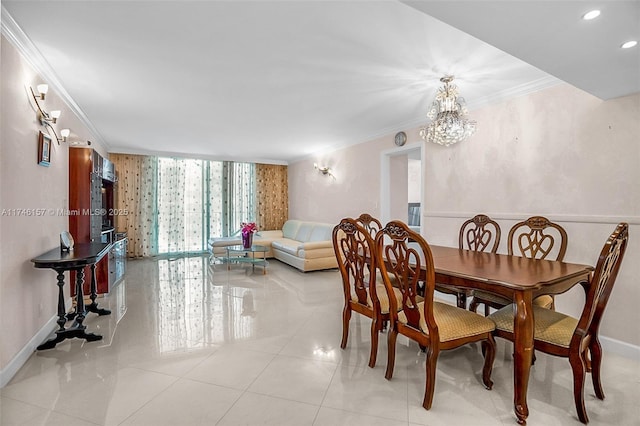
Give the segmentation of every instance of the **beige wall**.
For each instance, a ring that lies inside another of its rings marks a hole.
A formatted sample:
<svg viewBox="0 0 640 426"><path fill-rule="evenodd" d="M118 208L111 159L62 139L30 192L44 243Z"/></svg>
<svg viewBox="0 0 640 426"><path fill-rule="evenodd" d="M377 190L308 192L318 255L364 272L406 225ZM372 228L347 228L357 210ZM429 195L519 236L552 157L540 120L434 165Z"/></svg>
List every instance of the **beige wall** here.
<svg viewBox="0 0 640 426"><path fill-rule="evenodd" d="M421 203L421 194L422 190L421 179L421 160L409 159L408 162L408 203Z"/></svg>
<svg viewBox="0 0 640 426"><path fill-rule="evenodd" d="M364 211L377 212L379 208L380 151L389 147L389 140L379 139L368 143L322 155L318 155L289 165L288 176L289 194L296 199L289 199L289 218L332 223L338 223L342 217L358 215ZM334 178L323 175L313 168L314 163L331 168Z"/></svg>
<svg viewBox="0 0 640 426"><path fill-rule="evenodd" d="M594 264L605 240L620 220L631 221L629 248L602 327L602 335L636 346L640 346L640 310L636 308L640 295L637 279L640 273L640 188L640 94L607 101L602 101L567 84L473 111L472 116L478 123L478 130L471 140L447 148L425 143L425 199L423 211L423 232L430 243L456 246L458 228L465 218L483 212L497 219L505 231L519 219L540 213L561 223L570 235L566 261ZM315 158L304 159L289 166L290 192L290 217L331 222L363 212L380 215L380 187L381 153L393 147L393 134L382 138L323 155L340 168L335 181L322 180L312 172ZM583 301L581 290L577 288L557 299L558 310L577 314ZM408 130L408 144L419 141L418 128ZM504 231L500 251L506 251Z"/></svg>
<svg viewBox="0 0 640 426"><path fill-rule="evenodd" d="M0 131L0 244L0 323L3 327L0 348L0 369L3 380L7 378L9 365L22 351L28 351L29 345L43 342L30 342L57 313L57 296L56 275L54 271L35 269L29 259L59 245L59 234L68 228L68 217L54 210L68 208L68 145L52 143L51 166L44 167L37 164L37 145L38 131L44 129L39 122L27 88L44 82L26 62L20 54L3 36L1 42ZM51 88L43 105L46 111L57 109L62 111L57 130L68 126L72 131L72 135L81 140L94 139ZM40 209L41 216L27 216L35 209ZM24 209L21 216L12 209ZM99 151L105 152L103 148L96 145Z"/></svg>

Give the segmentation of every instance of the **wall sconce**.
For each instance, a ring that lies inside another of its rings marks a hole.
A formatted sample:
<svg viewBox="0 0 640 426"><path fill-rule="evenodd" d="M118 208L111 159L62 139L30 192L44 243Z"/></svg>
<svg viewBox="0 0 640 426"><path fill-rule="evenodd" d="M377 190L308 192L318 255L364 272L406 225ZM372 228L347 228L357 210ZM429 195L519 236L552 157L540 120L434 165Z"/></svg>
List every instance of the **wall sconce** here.
<svg viewBox="0 0 640 426"><path fill-rule="evenodd" d="M61 141L65 141L69 134L67 129L63 129L60 133L64 136L60 138L52 125L58 122L57 121L61 114L61 110L54 110L49 112L49 113L42 109L37 99L44 100L48 91L48 84L40 84L36 86L38 92L37 96L32 87L29 88L36 105L38 112L38 117L42 125L48 127L54 134L59 145ZM66 136L62 133L65 132Z"/></svg>
<svg viewBox="0 0 640 426"><path fill-rule="evenodd" d="M314 168L326 176L327 175L335 178L335 176L331 173L331 169L329 167L325 166L318 166L318 164L316 163L314 163Z"/></svg>
<svg viewBox="0 0 640 426"><path fill-rule="evenodd" d="M40 84L36 86L41 100L45 100L45 96L48 91L48 85L46 84ZM32 92L33 94L33 89Z"/></svg>
<svg viewBox="0 0 640 426"><path fill-rule="evenodd" d="M70 135L70 129L60 129L60 135L62 136L62 140L63 142L67 142L70 146L89 146L91 145L91 141L72 141L68 140L68 139Z"/></svg>

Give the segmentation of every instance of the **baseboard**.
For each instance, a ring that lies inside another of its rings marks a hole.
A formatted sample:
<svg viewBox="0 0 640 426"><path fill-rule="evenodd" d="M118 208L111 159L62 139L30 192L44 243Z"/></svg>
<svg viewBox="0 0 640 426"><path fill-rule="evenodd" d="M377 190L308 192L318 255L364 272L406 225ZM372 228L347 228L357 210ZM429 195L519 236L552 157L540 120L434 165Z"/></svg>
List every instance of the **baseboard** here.
<svg viewBox="0 0 640 426"><path fill-rule="evenodd" d="M634 345L628 343L604 336L600 336L601 344L605 352L609 351L615 353L619 355L636 361L640 361L640 346Z"/></svg>
<svg viewBox="0 0 640 426"><path fill-rule="evenodd" d="M15 375L26 362L40 344L53 332L57 329L57 315L54 315L30 340L9 363L5 368L0 371L0 388L4 387Z"/></svg>
<svg viewBox="0 0 640 426"><path fill-rule="evenodd" d="M0 372L0 388L6 386L9 382L26 362L40 344L44 342L58 327L57 321L59 316L55 315L50 318L50 319L29 341ZM65 303L66 311L67 312L72 303L70 298L68 298Z"/></svg>

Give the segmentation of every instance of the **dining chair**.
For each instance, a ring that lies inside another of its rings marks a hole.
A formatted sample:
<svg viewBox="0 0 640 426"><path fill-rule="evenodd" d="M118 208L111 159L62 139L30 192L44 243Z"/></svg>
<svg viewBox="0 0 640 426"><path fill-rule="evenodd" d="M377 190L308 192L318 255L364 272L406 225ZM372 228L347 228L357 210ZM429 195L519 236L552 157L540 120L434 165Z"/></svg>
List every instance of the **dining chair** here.
<svg viewBox="0 0 640 426"><path fill-rule="evenodd" d="M382 229L382 225L380 221L367 213L362 213L357 219L356 217L356 222L366 229L369 233L374 240L378 232Z"/></svg>
<svg viewBox="0 0 640 426"><path fill-rule="evenodd" d="M487 252L496 253L500 242L501 234L501 229L498 223L493 220L488 216L483 214L479 214L463 222L460 228L458 241L460 249L466 249L478 252ZM467 309L467 296L473 296L473 292L466 289L450 285L440 284L436 284L436 290L445 293L455 295L458 307Z"/></svg>
<svg viewBox="0 0 640 426"><path fill-rule="evenodd" d="M604 393L601 382L602 349L598 333L600 323L625 253L628 240L628 223L620 223L605 243L599 255L596 267L588 282L581 283L586 294L585 304L578 319L540 306L533 306L534 320L534 348L551 355L568 358L572 369L574 382L574 399L579 420L586 424L588 420L584 402L584 384L586 372L590 371L594 388L597 398L604 399ZM513 309L509 306L501 309L488 317L496 323L495 335L513 341Z"/></svg>
<svg viewBox="0 0 640 426"><path fill-rule="evenodd" d="M382 229L382 225L380 221L376 218L367 213L362 213L359 217L355 219L357 223L367 230L374 241L378 233ZM377 282L382 283L382 279L378 268L377 275ZM383 321L383 328L386 328L387 321ZM396 285L394 280L391 278L394 286ZM372 250L375 250L375 243L373 248L372 246Z"/></svg>
<svg viewBox="0 0 640 426"><path fill-rule="evenodd" d="M343 330L341 344L341 348L345 350L348 340L350 319L354 311L371 319L371 345L369 361L369 365L372 369L376 364L378 341L378 335L385 323L389 321L389 310L390 304L384 284L378 280L377 267L377 259L374 253L374 241L371 237L369 231L350 218L343 218L339 224L334 227L332 234L333 245L342 280L344 296L343 321ZM396 297L401 297L400 292L396 291ZM394 306L398 305L397 301Z"/></svg>
<svg viewBox="0 0 640 426"><path fill-rule="evenodd" d="M568 241L568 237L564 228L542 216L534 216L517 223L510 230L507 237L508 255L516 255L536 259L545 259L555 254L554 260L562 261L566 252ZM469 305L469 310L476 311L479 304L485 304L485 316L489 315L489 308L499 309L512 303L512 300L484 291L474 290L472 299ZM554 297L549 295L543 295L533 300L534 305L540 306L550 309L554 309Z"/></svg>
<svg viewBox="0 0 640 426"><path fill-rule="evenodd" d="M437 359L441 350L453 349L472 342L481 342L484 354L483 383L487 389L492 389L491 373L495 352L495 342L493 337L494 323L485 317L453 305L434 301L435 277L434 263L430 247L421 235L411 230L405 223L398 221L390 221L376 236L376 253L385 288L389 296L390 306L390 329L388 333L388 359L385 377L390 380L393 375L397 335L401 334L417 342L426 351L426 380L423 407L427 410L431 408L434 394ZM425 281L424 299L420 301L417 292L418 281ZM392 286L390 276L394 277L400 285L396 288ZM401 298L393 297L397 289L401 293Z"/></svg>

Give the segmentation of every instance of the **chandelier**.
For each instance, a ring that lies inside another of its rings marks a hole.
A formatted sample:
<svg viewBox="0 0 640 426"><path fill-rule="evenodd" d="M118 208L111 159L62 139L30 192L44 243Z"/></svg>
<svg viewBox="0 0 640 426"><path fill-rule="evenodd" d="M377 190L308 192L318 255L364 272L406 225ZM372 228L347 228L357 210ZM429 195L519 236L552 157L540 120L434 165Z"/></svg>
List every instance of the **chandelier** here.
<svg viewBox="0 0 640 426"><path fill-rule="evenodd" d="M454 76L446 76L439 79L445 85L439 89L435 99L427 113L427 117L432 120L430 124L420 130L420 137L426 141L448 146L466 139L472 135L476 129L476 122L465 118L467 114L464 98L458 97L458 90L456 86L450 83L454 80Z"/></svg>

